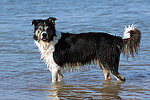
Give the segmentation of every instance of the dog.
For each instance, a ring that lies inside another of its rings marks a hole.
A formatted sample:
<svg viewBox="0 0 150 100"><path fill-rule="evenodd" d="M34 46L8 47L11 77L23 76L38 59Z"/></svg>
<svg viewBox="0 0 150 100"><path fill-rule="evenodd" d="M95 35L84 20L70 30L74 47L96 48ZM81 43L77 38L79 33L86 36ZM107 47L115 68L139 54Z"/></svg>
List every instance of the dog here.
<svg viewBox="0 0 150 100"><path fill-rule="evenodd" d="M131 26L125 27L125 31L123 35L123 38L119 36L114 36L106 33L100 32L79 33L79 34L68 33L60 32L59 31L55 29L55 21L58 20L54 17L49 17L49 18L45 20L39 19L35 20L35 18L32 22L32 25L34 25L34 34L33 38L41 53L41 59L43 59L47 65L52 75L52 82L58 82L63 76L59 70L63 67L82 66L86 64L97 63L100 67L101 68L105 78L105 80L110 80L111 78L110 74L111 74L119 81L125 81L125 79L118 71L118 69L120 57L121 52L124 52L128 60L130 54L133 58L135 54L138 54L138 50L140 46L141 34L140 30L137 28L132 24Z"/></svg>

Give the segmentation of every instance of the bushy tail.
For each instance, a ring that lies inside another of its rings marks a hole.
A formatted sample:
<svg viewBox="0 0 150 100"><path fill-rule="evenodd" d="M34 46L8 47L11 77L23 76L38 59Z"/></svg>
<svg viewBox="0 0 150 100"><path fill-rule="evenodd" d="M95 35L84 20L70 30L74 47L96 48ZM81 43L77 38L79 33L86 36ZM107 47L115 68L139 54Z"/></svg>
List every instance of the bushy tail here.
<svg viewBox="0 0 150 100"><path fill-rule="evenodd" d="M125 31L123 35L123 49L124 53L127 57L127 60L131 54L132 57L133 59L135 52L138 56L138 51L140 46L141 34L140 30L135 27L133 23L130 27L130 24L127 28L125 25Z"/></svg>

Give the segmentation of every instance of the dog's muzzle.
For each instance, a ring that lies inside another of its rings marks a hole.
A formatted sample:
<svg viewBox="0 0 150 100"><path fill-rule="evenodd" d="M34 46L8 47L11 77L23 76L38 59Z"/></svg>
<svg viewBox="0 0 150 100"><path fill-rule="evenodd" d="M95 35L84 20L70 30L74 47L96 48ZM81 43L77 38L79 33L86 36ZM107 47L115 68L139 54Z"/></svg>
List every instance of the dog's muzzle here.
<svg viewBox="0 0 150 100"><path fill-rule="evenodd" d="M48 34L44 32L44 33L41 34L41 40L46 41L48 40Z"/></svg>

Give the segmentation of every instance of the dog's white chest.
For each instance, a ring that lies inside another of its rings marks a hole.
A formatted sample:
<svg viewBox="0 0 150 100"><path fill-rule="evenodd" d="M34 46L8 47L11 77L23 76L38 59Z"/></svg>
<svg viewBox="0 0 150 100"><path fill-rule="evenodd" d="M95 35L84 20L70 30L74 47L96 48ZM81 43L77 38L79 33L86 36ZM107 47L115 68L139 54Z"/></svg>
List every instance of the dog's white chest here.
<svg viewBox="0 0 150 100"><path fill-rule="evenodd" d="M49 43L45 43L41 41L39 42L35 41L35 42L39 49L41 53L41 59L43 59L47 65L47 66L50 70L50 72L55 65L56 68L57 65L54 60L53 57L54 47L54 43L53 42Z"/></svg>

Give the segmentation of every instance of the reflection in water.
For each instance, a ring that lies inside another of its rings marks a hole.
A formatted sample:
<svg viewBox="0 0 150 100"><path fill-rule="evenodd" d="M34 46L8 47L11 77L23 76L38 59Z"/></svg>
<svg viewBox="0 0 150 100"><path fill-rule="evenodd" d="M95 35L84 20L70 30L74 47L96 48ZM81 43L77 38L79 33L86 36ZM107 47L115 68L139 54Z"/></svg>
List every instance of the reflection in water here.
<svg viewBox="0 0 150 100"><path fill-rule="evenodd" d="M62 84L61 82L55 82L57 83L52 83L50 87L52 90L46 92L51 92L49 93L51 94L46 96L51 100L59 100L60 98L59 97L59 93L62 87L61 83Z"/></svg>
<svg viewBox="0 0 150 100"><path fill-rule="evenodd" d="M119 96L121 93L121 89L122 91L121 85L124 83L116 82L108 81L104 81L103 83L98 85L88 84L69 84L69 85L63 82L58 83L54 83L52 85L51 83L50 90L46 90L46 92L49 92L49 96L48 94L47 96L49 100L68 99L86 99L84 98L89 99L123 99Z"/></svg>

